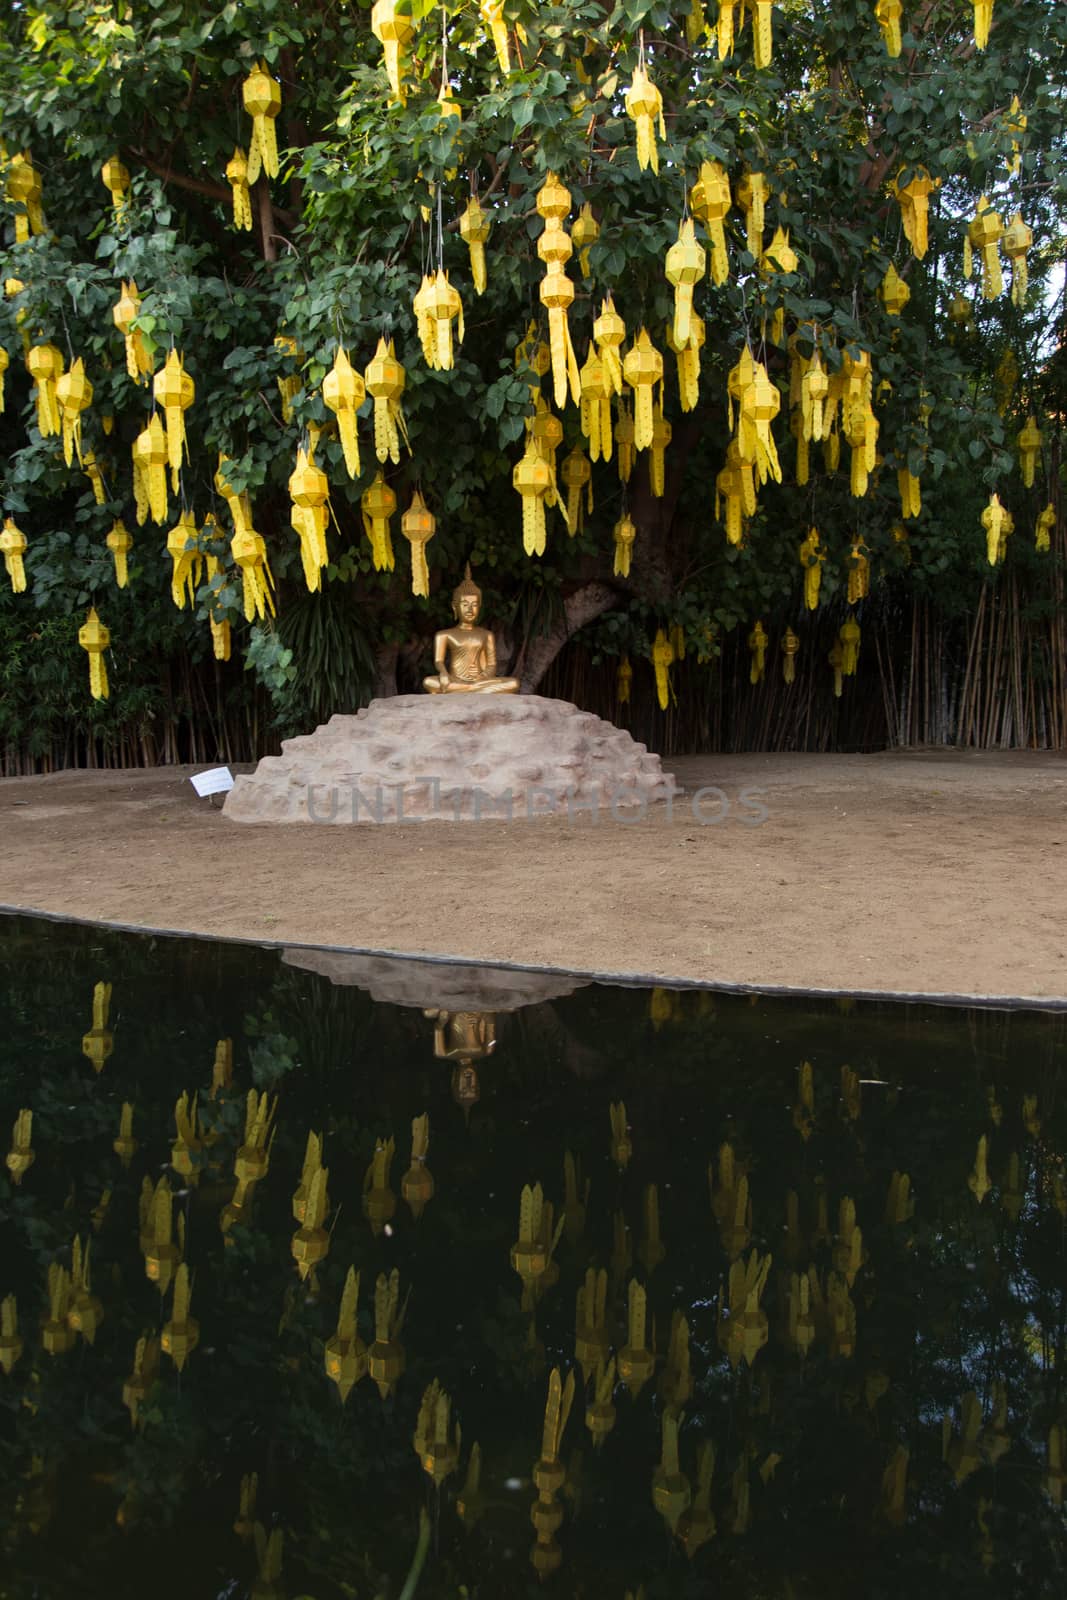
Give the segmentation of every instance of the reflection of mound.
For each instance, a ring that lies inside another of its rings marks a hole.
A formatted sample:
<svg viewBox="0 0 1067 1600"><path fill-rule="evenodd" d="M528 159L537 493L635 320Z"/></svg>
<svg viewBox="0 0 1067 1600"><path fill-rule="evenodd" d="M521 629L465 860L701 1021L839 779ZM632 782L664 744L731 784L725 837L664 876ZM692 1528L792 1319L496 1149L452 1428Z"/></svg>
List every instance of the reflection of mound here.
<svg viewBox="0 0 1067 1600"><path fill-rule="evenodd" d="M357 986L368 991L375 1001L416 1008L500 1013L556 999L586 986L587 980L565 974L526 972L326 950L285 949L281 958L290 966L320 974L339 986Z"/></svg>
<svg viewBox="0 0 1067 1600"><path fill-rule="evenodd" d="M675 787L658 760L620 728L566 702L535 696L409 695L375 701L356 715L336 715L312 734L284 741L281 756L262 758L253 774L238 776L223 808L227 819L246 822L385 822L429 820L517 820L566 809L567 802L586 811L616 805L621 809L665 800Z"/></svg>

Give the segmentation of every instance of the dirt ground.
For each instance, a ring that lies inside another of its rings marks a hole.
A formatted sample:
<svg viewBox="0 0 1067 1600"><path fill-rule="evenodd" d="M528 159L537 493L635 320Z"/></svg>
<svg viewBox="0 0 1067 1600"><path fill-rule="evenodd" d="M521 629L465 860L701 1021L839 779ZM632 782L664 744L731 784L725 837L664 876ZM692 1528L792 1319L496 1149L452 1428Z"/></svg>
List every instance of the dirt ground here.
<svg viewBox="0 0 1067 1600"><path fill-rule="evenodd" d="M746 986L1067 1000L1067 754L947 752L940 750L857 756L719 756L667 762L685 791L669 817L664 807L629 825L585 817L406 826L240 825L193 792L186 768L121 772L73 772L0 781L4 847L0 861L1 905L120 924L285 944L307 943L511 962L662 981L693 980ZM701 785L717 785L729 807L715 794L692 800Z"/></svg>

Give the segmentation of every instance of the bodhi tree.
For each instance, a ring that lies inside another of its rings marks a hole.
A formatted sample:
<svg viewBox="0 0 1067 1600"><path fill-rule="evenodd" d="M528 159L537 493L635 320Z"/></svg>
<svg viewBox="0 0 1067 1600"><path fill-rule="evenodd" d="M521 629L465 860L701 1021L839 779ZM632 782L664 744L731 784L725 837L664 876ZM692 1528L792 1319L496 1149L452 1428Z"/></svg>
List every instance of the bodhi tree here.
<svg viewBox="0 0 1067 1600"><path fill-rule="evenodd" d="M98 699L111 683L128 708L162 658L246 656L294 726L416 682L464 562L473 565L526 688L533 690L576 631L618 662L620 698L637 668L667 706L677 658L713 665L731 632L749 644L753 682L814 650L839 691L860 657L865 611L880 593L914 594L948 609L1011 572L1037 609L1055 610L1062 577L1057 484L1063 373L1050 352L1064 207L1062 64L1067 18L1055 0L762 0L505 3L227 4L209 11L181 0L17 6L0 45L5 194L1 341L7 360L1 487L11 588L1 612L8 656L28 660L42 631L85 692L79 630Z"/></svg>

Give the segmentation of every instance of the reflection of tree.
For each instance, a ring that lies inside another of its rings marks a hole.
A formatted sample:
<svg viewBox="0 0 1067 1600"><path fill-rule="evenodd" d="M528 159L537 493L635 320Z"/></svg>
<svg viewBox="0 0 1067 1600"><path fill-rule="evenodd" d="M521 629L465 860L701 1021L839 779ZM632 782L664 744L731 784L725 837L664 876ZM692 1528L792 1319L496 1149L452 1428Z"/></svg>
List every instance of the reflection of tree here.
<svg viewBox="0 0 1067 1600"><path fill-rule="evenodd" d="M17 1191L0 1179L0 1294L15 1291L26 1352L0 1387L0 1527L10 1595L198 1595L252 1582L256 1558L231 1531L243 1474L259 1472L257 1519L286 1529L286 1588L324 1600L396 1589L414 1545L424 1484L410 1443L422 1392L435 1377L453 1398L465 1445L480 1441L486 1513L469 1537L454 1516L455 1478L430 1502L439 1527L419 1595L525 1593L529 1497L503 1488L509 1477L528 1481L543 1422L545 1367L573 1362L575 1293L588 1265L612 1267L614 1214L625 1217L640 1261L649 1183L655 1183L665 1257L646 1278L660 1369L635 1402L619 1393L616 1426L598 1453L585 1440L578 1395L563 1455L582 1449L581 1510L569 1481L560 1591L620 1596L644 1579L649 1597L710 1592L825 1597L923 1592L1058 1595L1067 1549L1061 1517L1043 1494L1047 1432L1064 1414L1064 1111L1057 1096L1065 1028L1051 1019L886 1012L675 996L653 1027L644 993L596 989L500 1020L490 1115L483 1100L465 1126L424 1018L280 967L266 954L13 924L4 954L0 1130L31 1106L36 1159ZM173 1182L202 1338L179 1379L165 1357L133 1432L121 1398L139 1337L158 1333L172 1303L148 1282L138 1243L138 1195L170 1155L178 1094L198 1089L205 1162L195 1186ZM679 1466L694 1485L699 1440L716 1446L710 1501L719 1531L689 1562L669 1545L650 1495L662 1444L660 1383L673 1312L686 1314L693 1391L683 1406ZM360 1335L368 1340L374 1281L394 1268L411 1299L402 1336L408 1367L391 1401L360 1381L343 1409L322 1368L350 1262L361 1272ZM554 1258L560 1281L540 1296L532 1331L509 1260L522 1184L539 1181L559 1208L566 1150L592 1183L586 1216L573 1215ZM406 1169L412 1117L428 1110L435 1194L417 1225L402 1206L377 1238L361 1214L361 1183L377 1139L396 1138L398 1172ZM37 1342L48 1263L68 1265L72 1239L92 1237L93 1288L105 1311L94 1343L50 1360ZM269 1071L281 1100L269 1171L249 1198L250 1221L220 1232L254 1071ZM290 1259L291 1206L309 1129L323 1134L331 1204L329 1255L305 1289ZM731 1261L773 1256L762 1301L770 1338L752 1364L731 1367L717 1308ZM114 1050L98 1076L80 1051L95 982L111 981ZM608 1104L625 1100L634 1156L621 1175L609 1158ZM801 1359L788 1306L811 1267L813 1344ZM123 1101L132 1102L137 1149L127 1170L112 1149ZM210 1098L217 1038L234 1038L233 1086ZM609 1291L606 1331L619 1348L628 1273ZM980 1204L967 1184L984 1134L992 1189ZM856 1350L834 1328L833 1307L853 1311ZM971 1449L967 1429L971 1391L981 1414ZM860 1240L842 1233L852 1199ZM797 1066L812 1061L808 1106Z"/></svg>

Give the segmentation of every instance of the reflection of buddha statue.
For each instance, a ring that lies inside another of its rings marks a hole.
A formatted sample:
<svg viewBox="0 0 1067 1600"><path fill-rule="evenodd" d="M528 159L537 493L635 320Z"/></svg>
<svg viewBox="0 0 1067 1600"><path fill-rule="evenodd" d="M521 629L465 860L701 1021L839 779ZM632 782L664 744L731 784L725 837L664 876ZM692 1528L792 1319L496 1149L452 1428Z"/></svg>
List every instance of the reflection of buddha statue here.
<svg viewBox="0 0 1067 1600"><path fill-rule="evenodd" d="M470 1012L451 1012L444 1010L428 1010L423 1014L434 1020L434 1058L455 1061L451 1085L453 1097L469 1118L470 1107L480 1099L480 1083L475 1061L489 1058L496 1046L495 1019L492 1013Z"/></svg>
<svg viewBox="0 0 1067 1600"><path fill-rule="evenodd" d="M491 631L475 626L480 611L482 594L472 579L468 565L464 579L453 592L453 613L456 620L453 626L436 634L434 641L434 659L438 674L424 679L424 689L431 693L518 693L518 679L497 677L495 642Z"/></svg>

